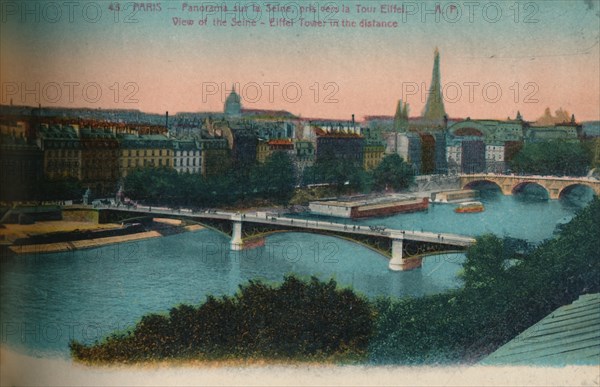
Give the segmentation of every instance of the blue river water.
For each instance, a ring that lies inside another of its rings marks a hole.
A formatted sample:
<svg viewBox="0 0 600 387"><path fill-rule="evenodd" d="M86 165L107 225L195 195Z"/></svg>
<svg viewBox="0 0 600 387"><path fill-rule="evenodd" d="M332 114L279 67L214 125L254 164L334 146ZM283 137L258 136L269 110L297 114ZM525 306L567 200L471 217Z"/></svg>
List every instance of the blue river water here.
<svg viewBox="0 0 600 387"><path fill-rule="evenodd" d="M209 295L230 295L250 279L260 279L270 282L280 282L286 274L295 274L306 278L314 275L322 279L334 278L341 286L348 286L370 298L381 296L414 297L442 292L461 286L459 274L464 258L463 254L444 254L426 258L421 269L405 272L390 272L386 258L362 246L332 237L301 233L280 233L269 236L265 247L239 252L229 251L227 238L210 230L202 230L183 234L66 253L40 254L11 257L0 262L0 301L1 344L32 355L68 357L68 341L73 338L88 343L94 342L117 330L125 330L135 324L145 313L156 312L161 313L180 303L200 304ZM486 232L538 242L551 237L557 223L573 216L582 205L580 201L556 200L534 201L500 195L482 197L486 210L477 214L455 214L453 204L435 204L426 212L355 221L362 225L384 225L391 228L447 232L477 236Z"/></svg>

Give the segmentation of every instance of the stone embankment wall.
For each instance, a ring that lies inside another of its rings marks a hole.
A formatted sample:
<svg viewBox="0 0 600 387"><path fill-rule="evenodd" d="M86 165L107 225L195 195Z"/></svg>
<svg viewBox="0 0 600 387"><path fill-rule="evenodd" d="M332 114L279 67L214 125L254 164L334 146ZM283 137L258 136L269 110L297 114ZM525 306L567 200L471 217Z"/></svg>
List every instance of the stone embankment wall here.
<svg viewBox="0 0 600 387"><path fill-rule="evenodd" d="M415 179L415 185L409 190L413 192L428 191L432 191L447 190L460 189L460 179L458 175L451 176L445 175L425 175L421 176L417 176Z"/></svg>
<svg viewBox="0 0 600 387"><path fill-rule="evenodd" d="M62 208L62 216L63 220L68 221L86 222L97 223L99 222L99 211L95 209L75 208Z"/></svg>

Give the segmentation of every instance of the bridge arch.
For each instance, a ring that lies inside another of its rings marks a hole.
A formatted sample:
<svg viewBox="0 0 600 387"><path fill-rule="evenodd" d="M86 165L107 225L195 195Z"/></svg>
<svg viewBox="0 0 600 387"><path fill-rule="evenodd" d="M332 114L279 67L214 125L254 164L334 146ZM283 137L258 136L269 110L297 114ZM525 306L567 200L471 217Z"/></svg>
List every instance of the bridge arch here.
<svg viewBox="0 0 600 387"><path fill-rule="evenodd" d="M297 229L282 229L278 230L271 230L257 234L254 234L243 239L244 241L253 239L258 238L266 238L270 236L275 234L288 233L300 233L305 234L320 235L330 237L349 242L355 244L359 245L379 254L388 259L392 258L391 257L391 245L389 250L383 248L379 249L374 246L356 239L348 237L332 232L328 232L323 230Z"/></svg>
<svg viewBox="0 0 600 387"><path fill-rule="evenodd" d="M521 193L528 187L537 187L541 188L546 195L548 199L550 198L551 194L548 188L544 185L537 182L529 181L522 181L524 182L520 182L513 186L511 193L512 195L516 195Z"/></svg>
<svg viewBox="0 0 600 387"><path fill-rule="evenodd" d="M584 187L590 190L591 190L594 195L598 196L598 193L597 193L595 188L590 184L583 182L578 182L576 183L570 184L563 187L559 192L558 196L561 198L565 195L569 193L574 189L575 189L579 187Z"/></svg>
<svg viewBox="0 0 600 387"><path fill-rule="evenodd" d="M468 183L463 186L463 189L477 189L477 187L480 187L486 185L491 187L491 186L495 187L501 192L502 192L502 188L499 183L491 180L485 179L479 179L481 180L476 180L468 182Z"/></svg>
<svg viewBox="0 0 600 387"><path fill-rule="evenodd" d="M251 235L243 239L244 242L259 238L266 238L274 234L291 232L296 233L312 234L330 237L345 241L362 246L388 259L389 260L393 258L392 244L392 239L387 238L383 238L379 241L367 240L362 240L358 238L354 238L341 234L324 230L296 229L281 229L277 230L271 230L256 234ZM457 248L454 246L450 247L436 248L433 245L422 242L413 241L405 239L402 244L403 256L410 259L419 259L431 255L436 255L448 253L464 253L464 249Z"/></svg>

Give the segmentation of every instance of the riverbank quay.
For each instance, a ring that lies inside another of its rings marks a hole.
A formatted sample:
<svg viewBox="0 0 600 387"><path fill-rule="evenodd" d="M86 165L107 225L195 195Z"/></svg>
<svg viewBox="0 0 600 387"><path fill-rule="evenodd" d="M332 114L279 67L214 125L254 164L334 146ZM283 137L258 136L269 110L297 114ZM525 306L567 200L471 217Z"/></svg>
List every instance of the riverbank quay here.
<svg viewBox="0 0 600 387"><path fill-rule="evenodd" d="M61 252L93 248L115 244L136 241L203 229L199 224L187 224L181 220L158 218L152 218L152 221L143 225L139 223L126 225L114 223L97 223L93 221L64 220L43 221L25 225L17 224L4 224L0 230L0 247L2 255L27 254L37 254Z"/></svg>
<svg viewBox="0 0 600 387"><path fill-rule="evenodd" d="M294 386L315 385L344 386L422 386L442 385L447 386L476 386L527 385L535 381L535 385L554 386L593 386L598 379L597 367L572 366L551 368L543 367L495 367L460 365L439 367L375 366L371 365L287 364L266 361L260 362L208 362L191 360L187 361L157 362L142 365L94 366L85 365L57 357L37 357L20 354L4 347L0 347L0 386L25 385L102 386L146 386L169 385L194 386L241 386L250 385Z"/></svg>

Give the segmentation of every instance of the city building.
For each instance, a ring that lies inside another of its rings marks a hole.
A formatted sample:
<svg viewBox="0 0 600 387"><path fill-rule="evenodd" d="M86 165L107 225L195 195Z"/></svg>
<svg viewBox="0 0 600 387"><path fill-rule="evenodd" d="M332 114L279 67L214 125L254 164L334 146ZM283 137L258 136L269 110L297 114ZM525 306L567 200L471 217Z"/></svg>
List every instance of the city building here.
<svg viewBox="0 0 600 387"><path fill-rule="evenodd" d="M137 168L148 167L163 167L172 168L173 148L172 141L167 137L163 135L144 135L123 133L117 135L120 148L120 156L119 173L121 178L125 177L133 170Z"/></svg>
<svg viewBox="0 0 600 387"><path fill-rule="evenodd" d="M344 163L349 163L355 167L363 167L364 146L365 142L364 137L359 134L354 133L334 132L322 132L317 134L316 147L316 160L331 159Z"/></svg>
<svg viewBox="0 0 600 387"><path fill-rule="evenodd" d="M575 142L579 141L580 136L582 132L582 126L574 122L558 124L551 126L531 126L526 129L524 139L525 143L531 143L551 141L557 140L564 141Z"/></svg>
<svg viewBox="0 0 600 387"><path fill-rule="evenodd" d="M302 133L300 139L310 141L316 143L318 136L324 134L336 134L334 133L348 134L361 135L363 130L360 125L355 122L353 117L353 121L323 120L309 120L305 121L302 127Z"/></svg>
<svg viewBox="0 0 600 387"><path fill-rule="evenodd" d="M0 122L0 136L11 136L15 138L23 137L27 137L29 130L29 125L27 121L23 120L17 121L4 121Z"/></svg>
<svg viewBox="0 0 600 387"><path fill-rule="evenodd" d="M54 125L50 126L44 124L38 129L37 145L43 153L43 173L45 177L51 180L66 179L83 179L82 146L79 136L79 128L77 125L71 126Z"/></svg>
<svg viewBox="0 0 600 387"><path fill-rule="evenodd" d="M257 160L257 154L258 138L255 133L255 128L252 123L244 120L239 120L232 122L224 120L213 121L214 120L206 120L206 133L203 133L203 138L221 138L225 139L230 150L231 162L238 168L248 167L254 164Z"/></svg>
<svg viewBox="0 0 600 387"><path fill-rule="evenodd" d="M104 129L80 128L79 133L81 148L81 181L83 185L90 188L95 192L99 194L107 194L116 192L116 189L119 178L119 159L120 155L119 146L116 136L112 129L108 128Z"/></svg>
<svg viewBox="0 0 600 387"><path fill-rule="evenodd" d="M462 173L472 174L473 173L480 173L485 171L486 164L485 161L485 143L481 139L474 138L470 139L465 139L461 141L462 146L461 169Z"/></svg>
<svg viewBox="0 0 600 387"><path fill-rule="evenodd" d="M497 173L503 173L506 169L504 158L505 156L505 145L502 143L494 143L490 144L485 144L485 156L486 172Z"/></svg>
<svg viewBox="0 0 600 387"><path fill-rule="evenodd" d="M292 121L278 121L256 120L247 121L252 127L257 137L262 140L281 139L292 139L296 137L296 124Z"/></svg>
<svg viewBox="0 0 600 387"><path fill-rule="evenodd" d="M223 138L204 138L199 140L201 159L201 172L203 176L213 176L220 175L228 171L231 167L231 152L227 140Z"/></svg>
<svg viewBox="0 0 600 387"><path fill-rule="evenodd" d="M316 156L315 148L314 143L310 141L301 140L297 140L294 142L295 152L294 162L295 164L296 170L299 176L303 175L305 169L314 165Z"/></svg>
<svg viewBox="0 0 600 387"><path fill-rule="evenodd" d="M172 140L173 152L173 168L179 173L201 173L201 165L202 159L200 146L196 140Z"/></svg>
<svg viewBox="0 0 600 387"><path fill-rule="evenodd" d="M363 152L363 168L368 171L373 169L377 167L383 158L386 152L386 147L384 144L379 131L375 129L368 128L363 130L365 138L365 146Z"/></svg>
<svg viewBox="0 0 600 387"><path fill-rule="evenodd" d="M264 163L271 153L271 151L268 140L264 140L260 139L259 140L257 144L257 154L257 161L260 163Z"/></svg>
<svg viewBox="0 0 600 387"><path fill-rule="evenodd" d="M448 174L454 175L462 172L461 168L462 164L462 142L458 140L448 140L446 148L447 162Z"/></svg>
<svg viewBox="0 0 600 387"><path fill-rule="evenodd" d="M422 147L421 136L417 133L412 132L398 133L393 132L384 134L385 144L386 149L384 153L389 154L397 153L405 162L411 165L415 174L420 174L422 158Z"/></svg>
<svg viewBox="0 0 600 387"><path fill-rule="evenodd" d="M43 177L44 165L44 155L40 148L34 144L28 143L23 135L16 136L8 135L0 135L0 200L5 200L7 201L29 197L36 192Z"/></svg>
<svg viewBox="0 0 600 387"><path fill-rule="evenodd" d="M287 153L290 158L290 160L294 160L296 156L296 152L293 140L291 139L275 139L267 141L259 141L257 148L257 161L260 163L264 163L269 156L278 151Z"/></svg>

